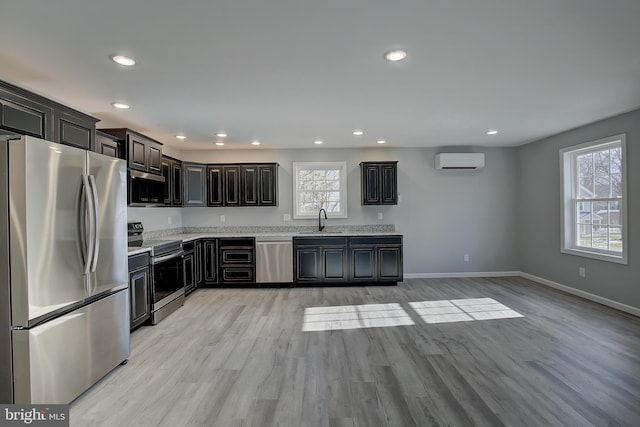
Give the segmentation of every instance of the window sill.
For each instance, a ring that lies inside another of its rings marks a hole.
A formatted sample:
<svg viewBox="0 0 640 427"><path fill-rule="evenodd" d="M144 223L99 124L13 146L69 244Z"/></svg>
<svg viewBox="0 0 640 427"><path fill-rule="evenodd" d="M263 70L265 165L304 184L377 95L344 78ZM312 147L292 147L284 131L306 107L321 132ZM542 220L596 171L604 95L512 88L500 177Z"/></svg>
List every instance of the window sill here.
<svg viewBox="0 0 640 427"><path fill-rule="evenodd" d="M591 252L586 250L582 250L571 248L562 248L560 253L588 258L596 259L598 260L626 265L628 263L626 255L611 255L603 253L595 252Z"/></svg>

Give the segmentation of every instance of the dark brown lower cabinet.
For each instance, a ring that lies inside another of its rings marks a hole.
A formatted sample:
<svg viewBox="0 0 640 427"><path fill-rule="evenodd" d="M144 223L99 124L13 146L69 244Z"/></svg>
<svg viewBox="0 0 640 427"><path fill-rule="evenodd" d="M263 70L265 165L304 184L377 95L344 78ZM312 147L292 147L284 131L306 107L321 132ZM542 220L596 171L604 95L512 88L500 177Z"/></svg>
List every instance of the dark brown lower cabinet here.
<svg viewBox="0 0 640 427"><path fill-rule="evenodd" d="M307 237L297 238L293 238L294 250L294 280L296 284L343 284L347 283L349 277L348 272L348 246L346 237Z"/></svg>
<svg viewBox="0 0 640 427"><path fill-rule="evenodd" d="M150 267L149 262L150 258L148 253L136 255L128 257L129 283L130 307L130 329L133 330L147 321L150 317Z"/></svg>
<svg viewBox="0 0 640 427"><path fill-rule="evenodd" d="M219 245L219 285L246 285L255 283L255 238L249 237L247 238L222 238L218 239Z"/></svg>
<svg viewBox="0 0 640 427"><path fill-rule="evenodd" d="M395 282L402 281L403 274L402 247L402 236L368 236L364 237L349 237L350 266L349 282L360 282L378 283L383 282Z"/></svg>
<svg viewBox="0 0 640 427"><path fill-rule="evenodd" d="M204 286L216 286L218 283L218 250L217 239L207 239L201 241L202 245L202 280Z"/></svg>
<svg viewBox="0 0 640 427"><path fill-rule="evenodd" d="M195 242L194 265L195 263L195 277L196 287L200 287L204 285L203 251L203 240L196 240Z"/></svg>
<svg viewBox="0 0 640 427"><path fill-rule="evenodd" d="M334 285L358 283L383 284L395 284L403 279L402 242L402 236L395 236L303 237L294 237L294 280L296 285Z"/></svg>
<svg viewBox="0 0 640 427"><path fill-rule="evenodd" d="M185 290L185 294L189 294L196 289L196 277L195 250L195 243L193 242L183 243L184 252L183 263L183 269Z"/></svg>

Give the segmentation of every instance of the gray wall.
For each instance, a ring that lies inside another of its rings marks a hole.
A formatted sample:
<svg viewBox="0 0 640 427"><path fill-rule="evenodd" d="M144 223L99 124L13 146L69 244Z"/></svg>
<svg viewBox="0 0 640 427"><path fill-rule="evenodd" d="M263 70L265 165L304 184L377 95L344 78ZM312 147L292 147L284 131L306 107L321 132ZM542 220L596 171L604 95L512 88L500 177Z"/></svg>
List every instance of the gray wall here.
<svg viewBox="0 0 640 427"><path fill-rule="evenodd" d="M348 219L330 219L326 224L395 224L397 232L404 233L405 274L432 274L458 272L517 271L515 202L516 204L516 149L474 149L486 153L486 167L478 171L439 171L434 169L434 156L439 150L434 148L412 149L379 148L369 149L337 149L324 148L289 150L232 150L184 151L181 156L182 160L206 163L249 162L279 162L279 206L256 208L185 208L182 212L183 226L250 225L314 225L314 220L294 220L284 223L283 214L292 213L292 161L346 161L348 172ZM398 206L361 206L359 162L366 160L397 160L400 200ZM469 254L469 262L463 262L463 254ZM376 219L379 212L385 216L383 220ZM220 214L225 216L225 223L220 223Z"/></svg>
<svg viewBox="0 0 640 427"><path fill-rule="evenodd" d="M638 221L640 209L639 187L640 183L640 110L639 110L562 133L518 148L518 211L519 225L518 241L520 270L527 273L631 306L640 308L640 225ZM559 150L565 147L595 140L621 133L627 133L627 151L628 231L628 265L624 265L570 255L560 253L560 187ZM579 267L586 267L586 278L579 277Z"/></svg>

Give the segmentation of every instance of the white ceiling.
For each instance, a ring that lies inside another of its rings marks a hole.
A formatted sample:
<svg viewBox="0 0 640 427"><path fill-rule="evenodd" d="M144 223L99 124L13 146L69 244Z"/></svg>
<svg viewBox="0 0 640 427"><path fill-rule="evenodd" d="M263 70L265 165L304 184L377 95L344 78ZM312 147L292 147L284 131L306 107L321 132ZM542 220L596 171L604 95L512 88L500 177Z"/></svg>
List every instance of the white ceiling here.
<svg viewBox="0 0 640 427"><path fill-rule="evenodd" d="M640 0L181 0L19 0L0 5L0 40L0 78L57 100L101 119L98 127L130 127L179 149L200 148L221 149L213 144L215 131L224 130L229 134L225 148L250 148L251 139L260 139L263 148L317 147L312 141L322 139L325 147L375 147L377 138L389 141L386 146L411 147L456 145L513 146L640 107ZM397 47L408 50L408 59L399 63L384 62L383 53ZM135 57L137 65L129 70L110 61L113 53ZM131 110L119 111L110 105L117 100L131 104ZM350 135L356 127L366 131L362 138ZM500 130L496 136L484 134L489 127ZM174 137L181 132L189 137L183 142Z"/></svg>

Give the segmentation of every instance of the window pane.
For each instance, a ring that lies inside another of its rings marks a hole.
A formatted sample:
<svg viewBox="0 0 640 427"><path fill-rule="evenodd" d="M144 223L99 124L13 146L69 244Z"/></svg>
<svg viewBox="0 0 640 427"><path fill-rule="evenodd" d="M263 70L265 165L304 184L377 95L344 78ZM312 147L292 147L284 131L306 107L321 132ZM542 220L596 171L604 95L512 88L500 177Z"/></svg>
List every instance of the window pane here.
<svg viewBox="0 0 640 427"><path fill-rule="evenodd" d="M577 244L578 246L587 247L591 247L591 236L592 230L590 225L581 224L578 228L579 231Z"/></svg>
<svg viewBox="0 0 640 427"><path fill-rule="evenodd" d="M612 192L611 197L622 197L622 178L621 174L612 174L611 177L611 190Z"/></svg>
<svg viewBox="0 0 640 427"><path fill-rule="evenodd" d="M595 176L595 198L605 198L610 197L610 179L608 175L602 176Z"/></svg>
<svg viewBox="0 0 640 427"><path fill-rule="evenodd" d="M609 150L605 150L594 153L594 157L595 175L608 175L610 172L610 167Z"/></svg>
<svg viewBox="0 0 640 427"><path fill-rule="evenodd" d="M577 157L578 172L579 176L590 176L594 174L593 169L593 154L591 153L579 155Z"/></svg>
<svg viewBox="0 0 640 427"><path fill-rule="evenodd" d="M610 150L611 166L611 170L610 168L611 173L616 174L620 174L622 171L622 152L620 147L615 148Z"/></svg>
<svg viewBox="0 0 640 427"><path fill-rule="evenodd" d="M610 229L609 246L609 250L617 252L622 252L622 231L620 227L611 227Z"/></svg>
<svg viewBox="0 0 640 427"><path fill-rule="evenodd" d="M594 225L592 233L592 247L599 249L608 249L608 227L600 225Z"/></svg>
<svg viewBox="0 0 640 427"><path fill-rule="evenodd" d="M615 226L621 226L622 224L621 220L622 220L621 212L619 208L620 204L619 202L610 202L609 205L609 224Z"/></svg>
<svg viewBox="0 0 640 427"><path fill-rule="evenodd" d="M608 202L594 202L593 205L592 220L592 224L597 225L608 225Z"/></svg>
<svg viewBox="0 0 640 427"><path fill-rule="evenodd" d="M578 191L578 198L594 198L593 184L594 182L593 177L587 177L585 178L580 178L579 183L580 185Z"/></svg>

